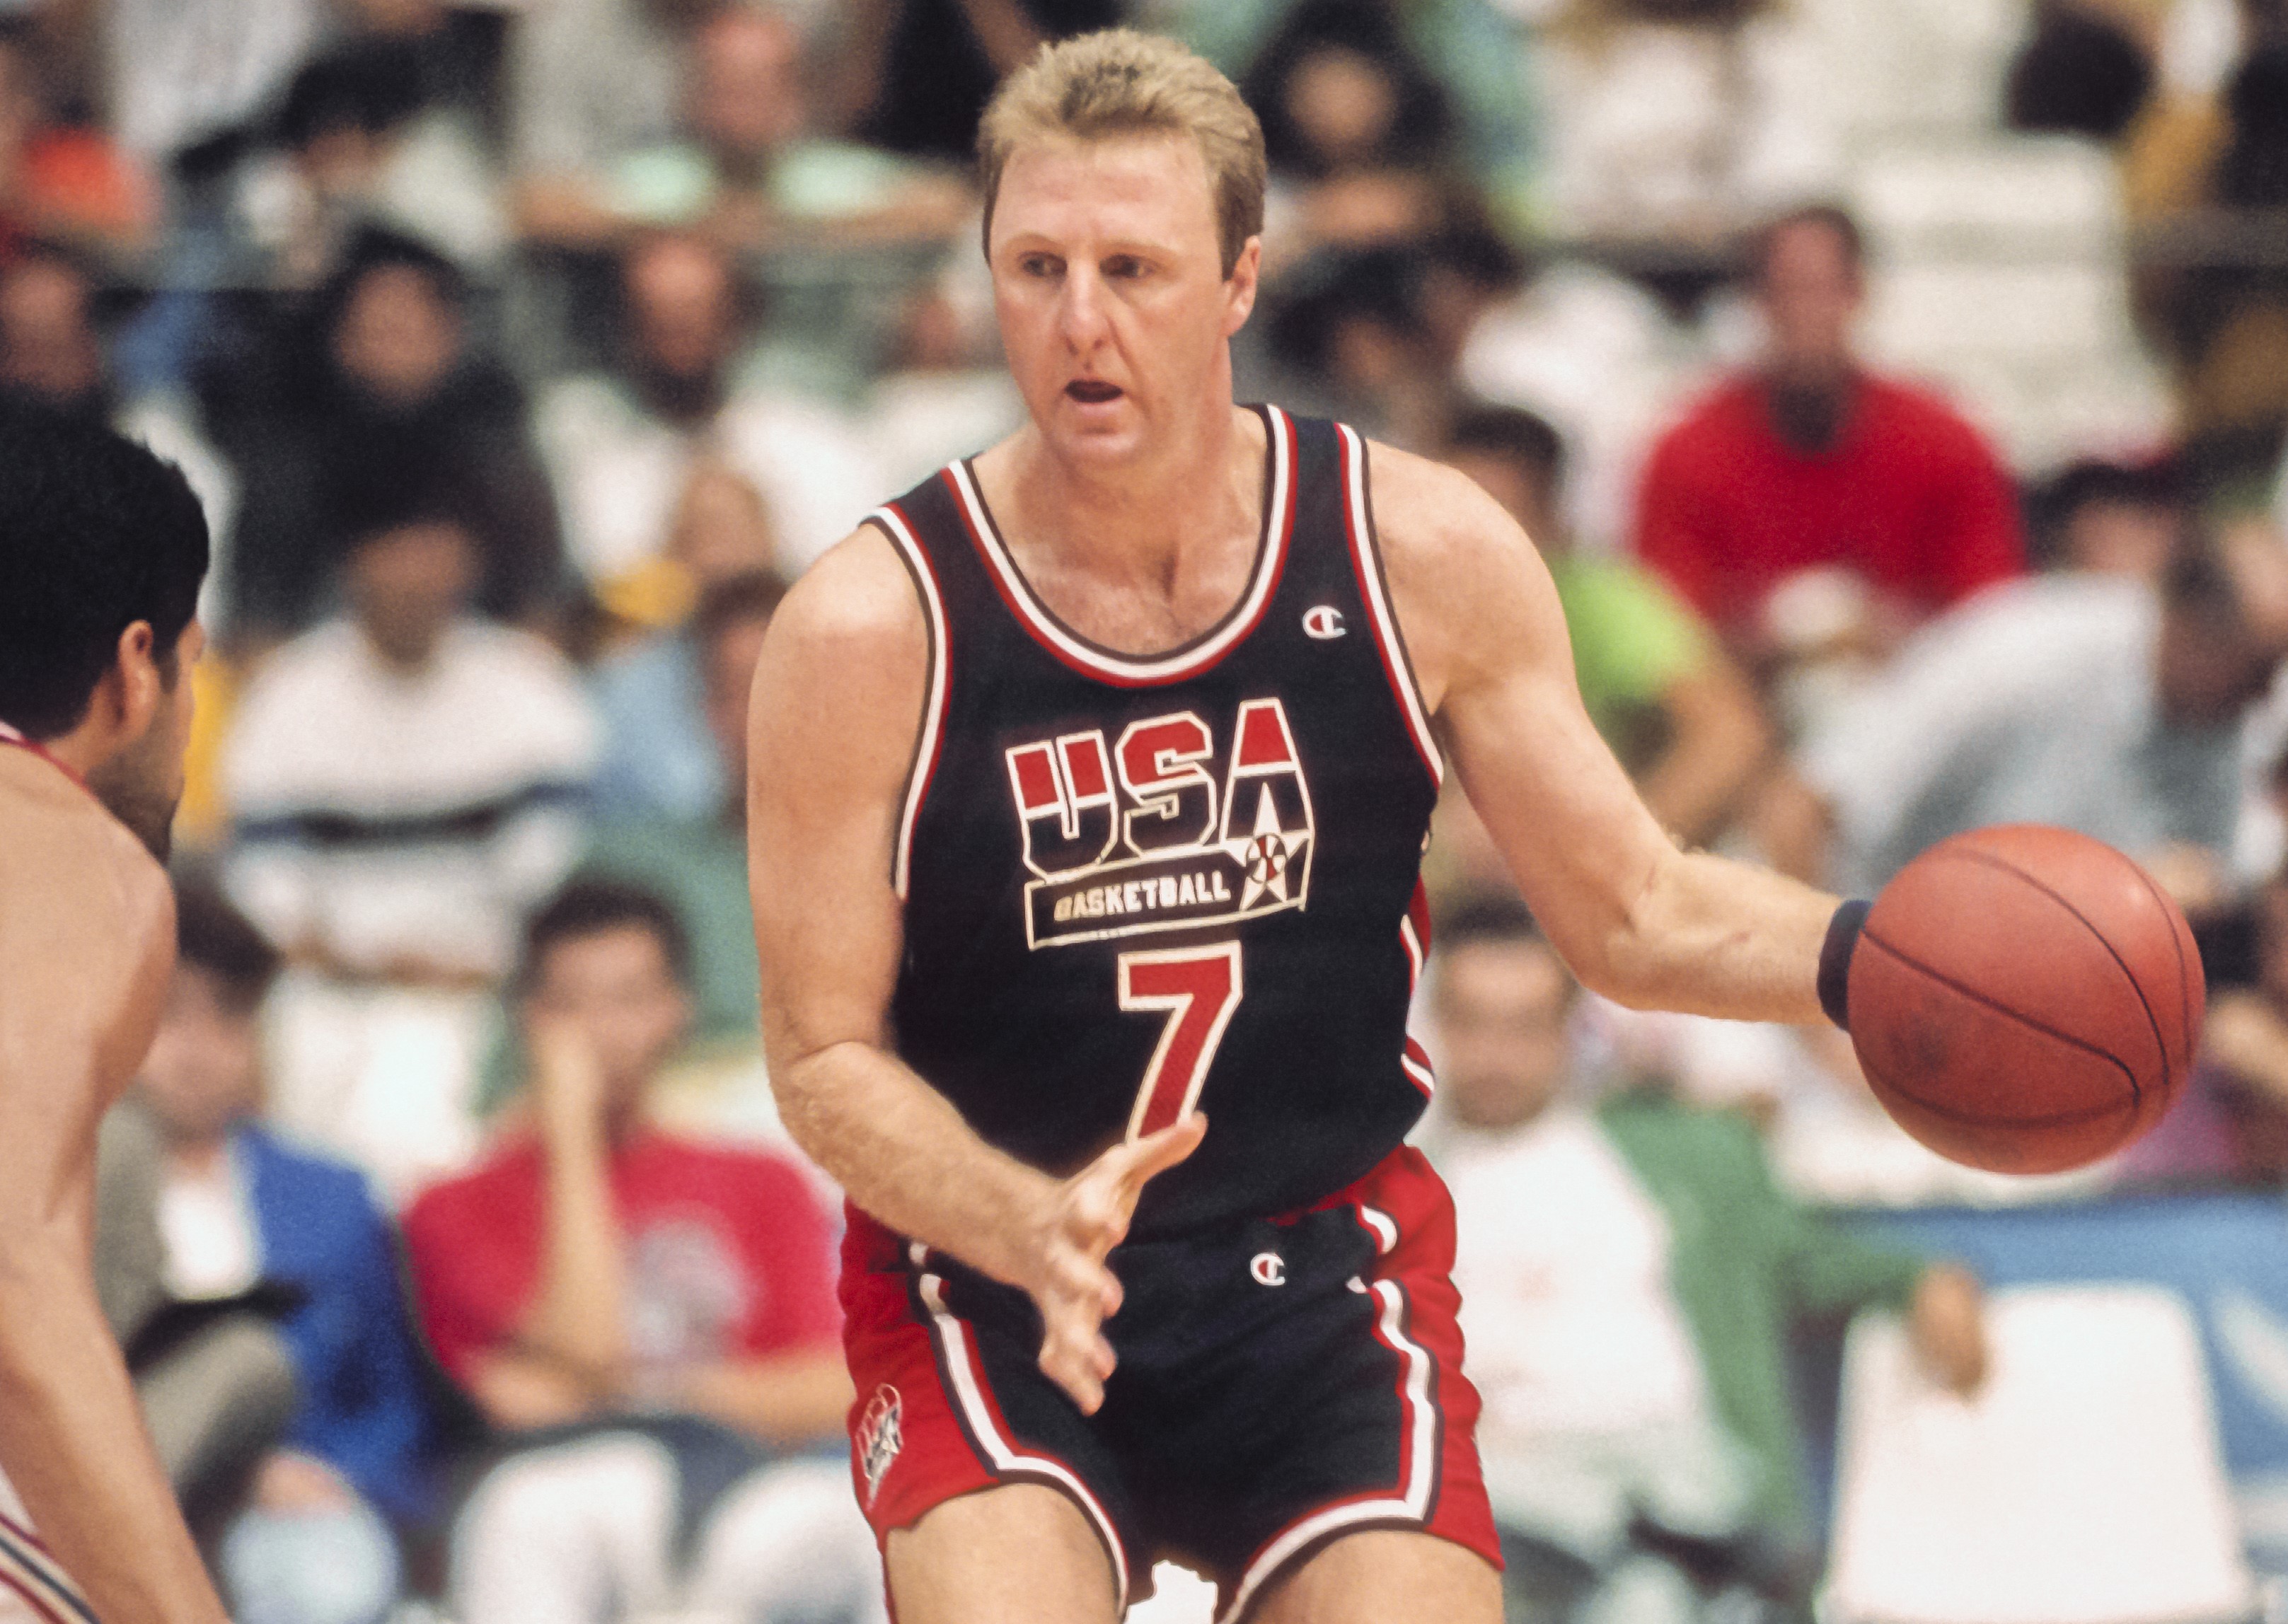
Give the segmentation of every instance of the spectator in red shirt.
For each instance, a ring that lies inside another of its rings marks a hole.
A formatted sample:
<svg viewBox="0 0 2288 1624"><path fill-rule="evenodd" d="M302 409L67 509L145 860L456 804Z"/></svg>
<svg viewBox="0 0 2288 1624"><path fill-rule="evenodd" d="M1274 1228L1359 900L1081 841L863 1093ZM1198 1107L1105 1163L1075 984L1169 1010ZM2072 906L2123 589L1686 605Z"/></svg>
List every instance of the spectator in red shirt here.
<svg viewBox="0 0 2288 1624"><path fill-rule="evenodd" d="M682 1141L646 1125L644 1098L688 1021L687 944L675 915L651 893L616 883L575 881L528 924L518 1018L532 1063L530 1121L476 1169L425 1192L404 1218L419 1313L439 1360L507 1440L509 1453L478 1482L452 1533L452 1612L465 1624L576 1624L663 1612L705 1612L747 1620L871 1618L880 1606L871 1539L855 1508L838 1446L851 1392L839 1352L830 1219L803 1170L784 1158Z"/></svg>
<svg viewBox="0 0 2288 1624"><path fill-rule="evenodd" d="M1847 213L1825 205L1791 212L1764 231L1754 257L1758 295L1769 330L1761 363L1709 394L1656 446L1641 488L1637 552L1746 652L1769 657L1795 639L1786 601L1774 605L1775 589L1807 572L1841 572L1858 633L1884 646L1917 621L2023 568L2023 546L2012 483L1982 436L1934 394L1866 371L1855 357L1851 338L1864 294L1863 238ZM1839 595L1831 588L1807 601L1831 604Z"/></svg>

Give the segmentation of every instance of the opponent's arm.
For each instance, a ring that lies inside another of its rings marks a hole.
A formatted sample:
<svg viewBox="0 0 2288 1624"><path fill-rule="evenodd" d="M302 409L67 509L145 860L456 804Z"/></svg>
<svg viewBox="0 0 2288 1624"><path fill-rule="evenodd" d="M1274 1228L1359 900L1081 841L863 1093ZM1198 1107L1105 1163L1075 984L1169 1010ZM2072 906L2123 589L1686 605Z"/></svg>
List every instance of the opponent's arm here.
<svg viewBox="0 0 2288 1624"><path fill-rule="evenodd" d="M91 1273L94 1137L113 1087L139 1064L173 963L172 900L155 867L107 896L87 892L113 884L117 853L97 851L18 873L52 875L31 887L47 894L11 897L8 983L0 996L0 1462L39 1532L106 1624L219 1624L225 1618L149 1441L121 1353L100 1311Z"/></svg>
<svg viewBox="0 0 2288 1624"><path fill-rule="evenodd" d="M1648 810L1583 711L1556 591L1534 547L1510 517L1462 474L1379 445L1372 448L1373 505L1400 629L1450 762L1550 939L1585 985L1619 1002L1738 1018L1805 1023L1822 1019L1815 973L1836 900L1766 870L1678 848Z"/></svg>
<svg viewBox="0 0 2288 1624"><path fill-rule="evenodd" d="M894 848L928 687L928 634L913 584L886 540L870 527L845 541L808 572L775 614L758 667L750 709L750 872L760 963L763 1038L775 1093L786 1129L858 1205L886 1225L1034 1295L1048 1327L1041 1365L1092 1411L1113 1359L1098 1327L1118 1306L1119 1286L1102 1259L1124 1234L1142 1182L1197 1145L1200 1119L1110 1151L1076 1178L1061 1182L986 1145L948 1101L895 1057L887 1017L902 949L902 904L892 885Z"/></svg>

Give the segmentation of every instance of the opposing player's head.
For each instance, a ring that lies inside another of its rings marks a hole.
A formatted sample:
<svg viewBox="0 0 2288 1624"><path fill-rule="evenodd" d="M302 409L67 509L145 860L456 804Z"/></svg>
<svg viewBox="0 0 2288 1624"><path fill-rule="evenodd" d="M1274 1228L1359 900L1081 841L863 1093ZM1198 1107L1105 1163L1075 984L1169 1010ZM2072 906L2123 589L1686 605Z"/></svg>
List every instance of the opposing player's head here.
<svg viewBox="0 0 2288 1624"><path fill-rule="evenodd" d="M1458 1121L1468 1127L1493 1132L1519 1125L1538 1114L1560 1092L1570 1072L1569 1021L1578 985L1521 903L1510 899L1490 898L1463 906L1439 922L1434 1007L1441 1045L1441 1095Z"/></svg>
<svg viewBox="0 0 2288 1624"><path fill-rule="evenodd" d="M1229 408L1229 341L1252 310L1259 260L1266 166L1260 126L1234 86L1209 64L1170 40L1116 28L1049 45L1004 83L980 123L979 153L985 200L984 240L1007 360L1039 431L1060 455L1115 463L1165 441L1202 413Z"/></svg>
<svg viewBox="0 0 2288 1624"><path fill-rule="evenodd" d="M183 755L191 725L190 667L203 644L195 604L210 556L203 511L178 470L105 428L27 408L0 408L0 720L79 769L97 796L156 854L164 857L184 781Z"/></svg>
<svg viewBox="0 0 2288 1624"><path fill-rule="evenodd" d="M520 1014L529 1046L537 1021L556 1020L577 1027L600 1070L611 1101L631 1108L681 1041L690 1016L690 949L687 934L674 911L657 895L642 888L612 881L580 878L570 882L533 915L527 925L520 978Z"/></svg>

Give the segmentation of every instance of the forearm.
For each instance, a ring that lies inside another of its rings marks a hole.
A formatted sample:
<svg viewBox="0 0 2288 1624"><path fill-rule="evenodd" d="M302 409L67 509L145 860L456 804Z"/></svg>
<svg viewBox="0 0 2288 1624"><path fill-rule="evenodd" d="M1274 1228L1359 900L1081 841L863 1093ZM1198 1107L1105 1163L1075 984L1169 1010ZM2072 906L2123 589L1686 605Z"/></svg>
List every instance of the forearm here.
<svg viewBox="0 0 2288 1624"><path fill-rule="evenodd" d="M676 1386L676 1397L689 1409L774 1445L798 1445L838 1433L852 1399L851 1382L838 1351L703 1365L688 1371Z"/></svg>
<svg viewBox="0 0 2288 1624"><path fill-rule="evenodd" d="M588 1384L616 1382L626 1362L624 1258L608 1176L603 1125L592 1120L568 1123L544 1123L546 1211L542 1267L537 1292L520 1325L520 1342L527 1351L559 1363Z"/></svg>
<svg viewBox="0 0 2288 1624"><path fill-rule="evenodd" d="M1704 853L1674 852L1657 864L1603 946L1600 963L1578 968L1588 985L1620 1003L1736 1019L1812 1025L1824 1019L1815 987L1821 952L1837 899L1768 870Z"/></svg>
<svg viewBox="0 0 2288 1624"><path fill-rule="evenodd" d="M943 1097L889 1053L870 1043L846 1040L772 1069L783 1121L802 1148L838 1183L854 1203L889 1228L946 1252L1004 1282L1024 1286L1035 1258L1031 1244L1056 1196L1056 1181L984 1143Z"/></svg>
<svg viewBox="0 0 2288 1624"><path fill-rule="evenodd" d="M106 1624L218 1624L225 1617L148 1440L123 1359L99 1309L84 1265L67 1247L30 1239L13 1241L0 1262L0 1466L20 1496L38 1532Z"/></svg>

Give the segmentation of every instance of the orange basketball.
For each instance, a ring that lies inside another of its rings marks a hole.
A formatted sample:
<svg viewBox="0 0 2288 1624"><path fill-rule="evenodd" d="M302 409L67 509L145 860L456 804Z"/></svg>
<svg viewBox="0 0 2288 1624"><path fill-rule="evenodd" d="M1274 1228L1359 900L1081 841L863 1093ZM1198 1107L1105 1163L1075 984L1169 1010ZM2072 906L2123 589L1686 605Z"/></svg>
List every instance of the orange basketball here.
<svg viewBox="0 0 2288 1624"><path fill-rule="evenodd" d="M2205 984L2191 934L2181 910L2135 863L2101 842L2059 828L2018 824L1975 830L1945 840L1910 863L1877 896L1849 965L1848 1002L1853 1040L1869 1083L1895 1121L1937 1153L1974 1167L2025 1175L2083 1167L2120 1148L2158 1121L2185 1082L2202 1023Z"/></svg>

